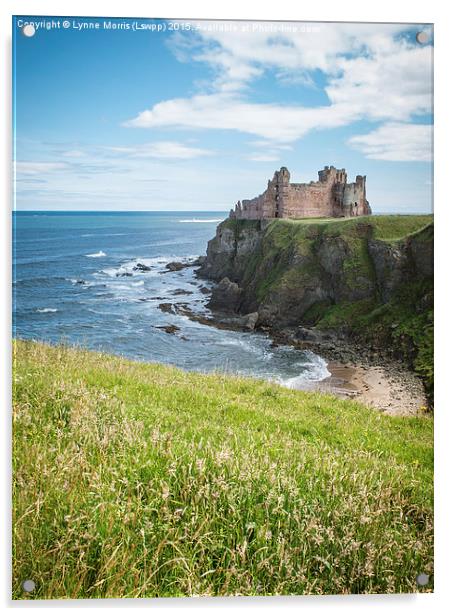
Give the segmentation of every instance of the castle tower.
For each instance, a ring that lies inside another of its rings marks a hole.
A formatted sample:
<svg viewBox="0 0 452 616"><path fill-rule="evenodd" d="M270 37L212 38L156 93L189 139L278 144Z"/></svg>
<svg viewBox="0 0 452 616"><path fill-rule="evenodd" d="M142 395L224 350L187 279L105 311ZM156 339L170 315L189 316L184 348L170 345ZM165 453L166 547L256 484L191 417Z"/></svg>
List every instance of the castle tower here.
<svg viewBox="0 0 452 616"><path fill-rule="evenodd" d="M345 217L368 215L372 213L366 197L366 175L357 175L355 182L348 182L346 169L342 168L337 169L333 166L326 166L318 172L318 182L302 183L291 183L289 170L285 166L274 172L273 178L269 180L265 191L256 197L239 201L230 215L233 218L242 219L305 218Z"/></svg>
<svg viewBox="0 0 452 616"><path fill-rule="evenodd" d="M276 171L273 179L275 187L275 210L274 217L277 218L284 217L286 208L287 208L289 202L290 180L290 173L286 167L281 167L280 171Z"/></svg>

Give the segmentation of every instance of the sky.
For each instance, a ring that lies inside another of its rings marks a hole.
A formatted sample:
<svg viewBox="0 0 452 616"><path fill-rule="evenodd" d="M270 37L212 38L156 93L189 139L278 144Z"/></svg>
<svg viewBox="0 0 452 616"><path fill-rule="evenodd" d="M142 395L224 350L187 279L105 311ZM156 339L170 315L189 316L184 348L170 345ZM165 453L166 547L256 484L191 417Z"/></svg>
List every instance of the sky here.
<svg viewBox="0 0 452 616"><path fill-rule="evenodd" d="M13 19L13 86L15 206L17 210L126 210L227 211L239 200L251 198L264 191L275 170L287 166L295 183L317 180L317 171L327 165L346 168L350 182L358 175L367 175L367 197L375 213L426 213L432 211L433 67L433 31L431 25L279 22L172 21L164 20L19 16ZM25 36L22 28L25 23L34 24L34 36ZM415 37L418 32L426 32L426 41L420 44Z"/></svg>

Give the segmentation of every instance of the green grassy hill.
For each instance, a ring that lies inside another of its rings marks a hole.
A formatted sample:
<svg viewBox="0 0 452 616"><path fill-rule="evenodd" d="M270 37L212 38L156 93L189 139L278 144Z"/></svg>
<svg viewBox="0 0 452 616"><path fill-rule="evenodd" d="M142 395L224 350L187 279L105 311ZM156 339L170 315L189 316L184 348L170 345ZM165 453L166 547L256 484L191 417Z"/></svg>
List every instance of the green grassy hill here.
<svg viewBox="0 0 452 616"><path fill-rule="evenodd" d="M306 231L309 235L309 226L322 227L328 233L352 233L355 228L364 225L371 225L374 238L388 241L401 239L424 228L428 225L433 223L433 214L405 215L373 215L350 218L318 218L284 219L273 220L270 224L284 233L289 241L293 235L299 235L300 239L304 239ZM253 220L244 220L226 219L222 224L232 229L236 229L240 232L243 228L260 226L259 221Z"/></svg>
<svg viewBox="0 0 452 616"><path fill-rule="evenodd" d="M167 366L142 364L88 351L21 341L15 342L14 389L13 593L15 598L30 597L20 589L23 579L33 579L37 586L32 598L133 597L199 595L416 592L416 577L420 572L433 573L432 510L433 423L430 417L400 418L385 416L355 403L323 394L292 391L258 380L182 372Z"/></svg>

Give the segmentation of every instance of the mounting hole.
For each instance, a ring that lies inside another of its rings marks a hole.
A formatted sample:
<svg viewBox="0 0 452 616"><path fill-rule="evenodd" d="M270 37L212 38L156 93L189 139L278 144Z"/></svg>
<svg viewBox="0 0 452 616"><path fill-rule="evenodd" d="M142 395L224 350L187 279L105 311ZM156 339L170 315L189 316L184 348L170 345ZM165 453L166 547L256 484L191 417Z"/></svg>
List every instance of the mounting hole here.
<svg viewBox="0 0 452 616"><path fill-rule="evenodd" d="M416 577L416 581L419 586L425 586L428 584L429 580L429 575L425 573L421 573Z"/></svg>
<svg viewBox="0 0 452 616"><path fill-rule="evenodd" d="M32 580L26 580L22 583L22 587L25 592L33 592L35 589L35 582Z"/></svg>
<svg viewBox="0 0 452 616"><path fill-rule="evenodd" d="M416 41L420 44L425 44L428 42L429 38L429 37L428 33L424 31L421 31L416 34Z"/></svg>
<svg viewBox="0 0 452 616"><path fill-rule="evenodd" d="M36 31L35 26L32 24L27 24L22 27L22 33L27 37L31 37L35 35Z"/></svg>

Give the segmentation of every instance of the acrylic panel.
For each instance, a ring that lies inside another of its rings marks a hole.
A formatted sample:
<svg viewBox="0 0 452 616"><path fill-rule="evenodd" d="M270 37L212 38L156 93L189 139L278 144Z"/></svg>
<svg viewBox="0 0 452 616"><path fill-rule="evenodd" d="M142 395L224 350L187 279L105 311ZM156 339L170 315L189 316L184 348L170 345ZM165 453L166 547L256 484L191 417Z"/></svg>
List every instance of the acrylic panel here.
<svg viewBox="0 0 452 616"><path fill-rule="evenodd" d="M17 16L13 18L14 205L13 210L13 599L49 599L398 593L433 592L433 24L171 20L140 18Z"/></svg>

